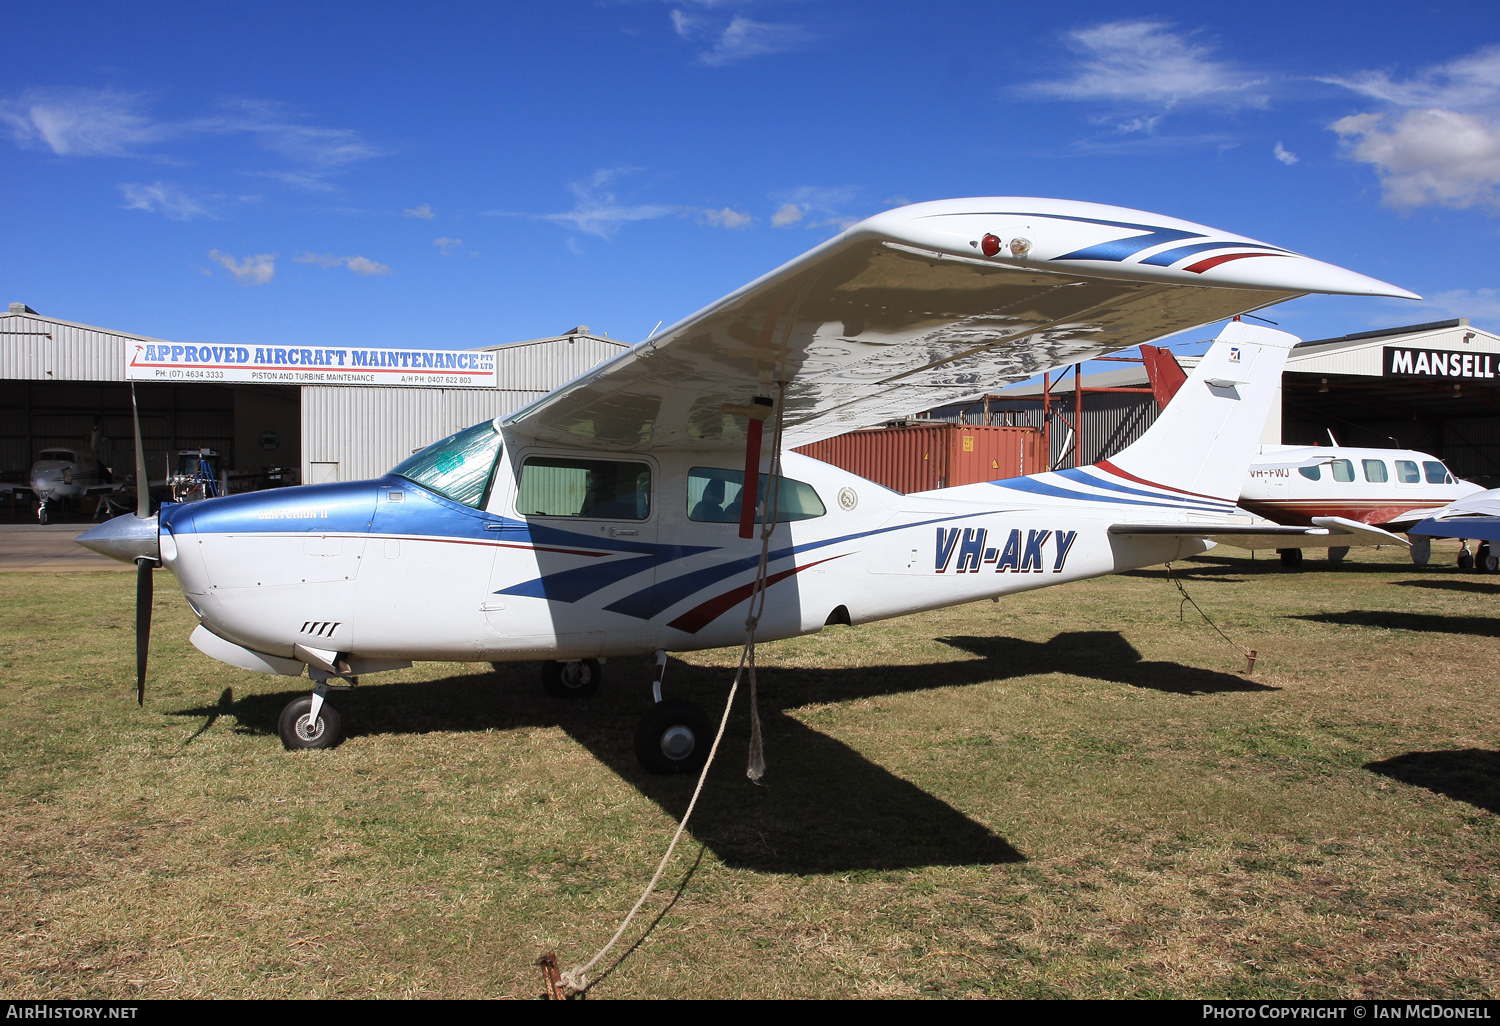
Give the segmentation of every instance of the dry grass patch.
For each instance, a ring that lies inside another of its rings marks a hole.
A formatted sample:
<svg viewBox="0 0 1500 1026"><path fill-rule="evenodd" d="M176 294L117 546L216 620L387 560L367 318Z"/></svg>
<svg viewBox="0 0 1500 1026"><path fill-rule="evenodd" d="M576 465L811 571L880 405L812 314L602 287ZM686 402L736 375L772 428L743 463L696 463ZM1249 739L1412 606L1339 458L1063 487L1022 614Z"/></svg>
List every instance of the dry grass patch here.
<svg viewBox="0 0 1500 1026"><path fill-rule="evenodd" d="M1183 565L1194 598L1261 659L1250 679L1238 654L1188 613L1159 569L764 646L760 654L769 775L761 788L743 779L747 718L739 709L692 832L650 913L658 924L593 996L1496 996L1500 889L1491 881L1500 839L1495 669L1500 645L1491 579L1356 550L1355 562L1291 573L1263 560L1205 557ZM692 790L689 780L649 778L635 766L630 739L650 682L645 661L611 661L604 690L588 704L558 705L542 696L532 668L420 664L336 697L350 738L333 752L286 754L274 734L276 714L303 685L220 667L187 646L192 616L165 581L158 591L152 675L144 711L134 708L129 575L10 575L0 609L0 858L0 988L14 997L329 996L535 996L541 981L530 961L553 947L569 965L591 954L634 900ZM736 654L719 650L672 661L666 688L717 710Z"/></svg>

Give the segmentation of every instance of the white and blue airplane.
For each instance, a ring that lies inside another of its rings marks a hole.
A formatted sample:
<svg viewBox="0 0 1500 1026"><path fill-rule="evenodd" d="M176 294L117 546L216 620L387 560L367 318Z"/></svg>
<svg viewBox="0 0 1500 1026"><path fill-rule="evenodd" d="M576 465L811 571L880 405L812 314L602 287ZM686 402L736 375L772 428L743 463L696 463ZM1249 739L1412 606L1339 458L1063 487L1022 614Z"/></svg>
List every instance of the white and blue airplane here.
<svg viewBox="0 0 1500 1026"><path fill-rule="evenodd" d="M660 699L664 653L740 644L763 547L755 529L775 493L759 640L777 639L1075 581L1201 553L1222 540L1261 548L1405 541L1360 523L1329 516L1306 526L1276 526L1235 506L1294 335L1240 321L1237 315L1311 292L1417 298L1407 291L1258 241L1139 211L1059 199L985 198L918 203L873 217L510 415L473 426L420 451L377 480L287 488L167 506L156 516L117 517L78 538L91 549L138 564L137 691L143 697L153 565L170 569L200 622L191 640L206 655L244 669L312 678L312 692L285 707L279 731L287 748L326 748L342 733L327 692L414 661L544 661L547 690L562 696L592 693L606 658L657 653L656 702L636 733L637 756L653 772L697 771L714 733L708 717L687 702ZM1216 342L1147 435L1108 461L1075 469L904 496L794 452L783 452L776 482L759 449L762 430L782 450L917 411L962 402L1039 373L1229 317Z"/></svg>

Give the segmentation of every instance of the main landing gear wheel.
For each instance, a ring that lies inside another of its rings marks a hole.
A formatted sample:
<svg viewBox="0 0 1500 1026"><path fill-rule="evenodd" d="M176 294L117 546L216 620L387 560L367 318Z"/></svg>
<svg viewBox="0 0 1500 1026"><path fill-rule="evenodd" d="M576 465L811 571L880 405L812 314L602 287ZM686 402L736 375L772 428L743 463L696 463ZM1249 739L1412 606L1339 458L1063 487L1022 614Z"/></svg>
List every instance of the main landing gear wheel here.
<svg viewBox="0 0 1500 1026"><path fill-rule="evenodd" d="M703 710L690 702L680 699L669 699L654 704L641 720L635 735L635 748L638 760L644 769L653 774L697 774L706 762L715 734L715 725Z"/></svg>
<svg viewBox="0 0 1500 1026"><path fill-rule="evenodd" d="M1500 567L1500 558L1493 554L1488 542L1481 542L1475 554L1474 567L1478 572L1488 574L1495 573Z"/></svg>
<svg viewBox="0 0 1500 1026"><path fill-rule="evenodd" d="M325 700L316 721L310 721L312 697L304 695L293 700L283 709L278 722L278 732L287 750L317 749L331 748L342 739L341 717Z"/></svg>
<svg viewBox="0 0 1500 1026"><path fill-rule="evenodd" d="M1303 554L1301 548L1278 549L1280 555L1281 563L1284 567L1295 568L1301 566L1303 561Z"/></svg>
<svg viewBox="0 0 1500 1026"><path fill-rule="evenodd" d="M542 663L542 684L551 697L565 699L590 697L596 692L602 680L602 671L599 662L595 658L565 662L549 661Z"/></svg>

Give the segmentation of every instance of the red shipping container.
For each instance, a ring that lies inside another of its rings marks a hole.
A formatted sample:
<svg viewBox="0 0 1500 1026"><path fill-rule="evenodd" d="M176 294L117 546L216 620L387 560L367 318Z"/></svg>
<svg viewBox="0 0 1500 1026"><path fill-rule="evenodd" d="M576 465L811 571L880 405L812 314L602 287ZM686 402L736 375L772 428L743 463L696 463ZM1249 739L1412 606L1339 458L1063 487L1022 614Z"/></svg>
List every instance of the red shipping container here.
<svg viewBox="0 0 1500 1026"><path fill-rule="evenodd" d="M1004 426L940 424L861 430L799 447L794 450L905 494L1033 474L1046 470L1043 453L1043 436L1040 429Z"/></svg>

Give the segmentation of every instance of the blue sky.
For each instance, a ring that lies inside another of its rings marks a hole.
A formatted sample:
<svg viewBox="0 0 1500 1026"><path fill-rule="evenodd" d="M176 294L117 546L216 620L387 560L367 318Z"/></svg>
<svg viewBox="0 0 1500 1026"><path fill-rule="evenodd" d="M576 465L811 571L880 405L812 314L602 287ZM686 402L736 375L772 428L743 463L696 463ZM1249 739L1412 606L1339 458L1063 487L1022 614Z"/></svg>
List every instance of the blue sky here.
<svg viewBox="0 0 1500 1026"><path fill-rule="evenodd" d="M1106 202L1182 217L1300 251L1422 293L1425 302L1307 297L1267 315L1307 339L1458 315L1500 330L1500 9L1479 3L1080 4L559 1L547 4L10 4L0 86L0 186L8 244L0 250L1 297L59 317L177 340L473 347L553 334L580 323L633 342L802 252L860 218L907 201L974 195L1048 196Z"/></svg>

